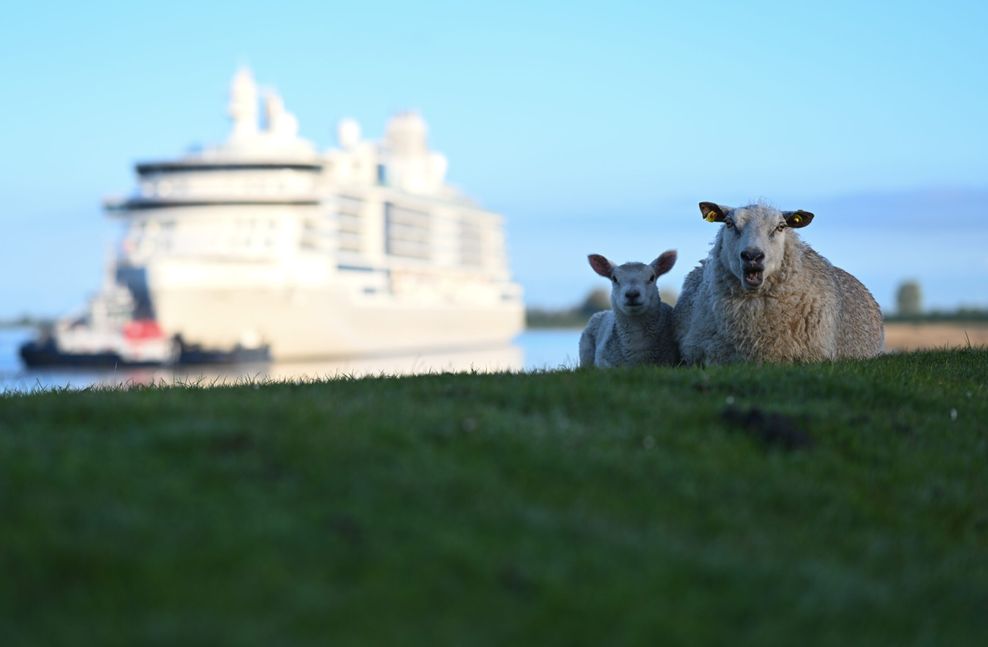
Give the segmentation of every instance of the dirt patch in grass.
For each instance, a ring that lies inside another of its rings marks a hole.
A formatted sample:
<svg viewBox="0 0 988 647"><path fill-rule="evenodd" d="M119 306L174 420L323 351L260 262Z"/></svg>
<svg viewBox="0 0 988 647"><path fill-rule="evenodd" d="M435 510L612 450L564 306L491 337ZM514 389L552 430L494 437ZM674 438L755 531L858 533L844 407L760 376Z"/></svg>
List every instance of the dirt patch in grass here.
<svg viewBox="0 0 988 647"><path fill-rule="evenodd" d="M756 407L742 410L733 406L727 406L722 413L722 418L731 425L743 431L766 449L780 449L786 451L811 448L813 444L813 439L800 422L788 416L772 412L768 412Z"/></svg>

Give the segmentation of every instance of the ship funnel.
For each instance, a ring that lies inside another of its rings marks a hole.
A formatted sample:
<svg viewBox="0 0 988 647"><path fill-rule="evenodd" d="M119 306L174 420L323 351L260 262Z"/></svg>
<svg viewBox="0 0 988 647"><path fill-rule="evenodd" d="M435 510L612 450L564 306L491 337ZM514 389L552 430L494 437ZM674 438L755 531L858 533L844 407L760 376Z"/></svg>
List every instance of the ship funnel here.
<svg viewBox="0 0 988 647"><path fill-rule="evenodd" d="M230 86L230 98L228 106L228 113L233 123L232 138L239 138L248 137L257 133L258 129L258 90L251 71L246 67L242 67L235 73Z"/></svg>
<svg viewBox="0 0 988 647"><path fill-rule="evenodd" d="M296 117L284 107L284 103L280 96L274 90L269 90L265 93L264 106L267 131L276 137L283 139L295 139L298 134L298 122Z"/></svg>
<svg viewBox="0 0 988 647"><path fill-rule="evenodd" d="M426 154L428 150L427 139L427 127L423 118L415 112L405 112L392 117L387 126L386 137L388 147L392 154L399 156L420 156Z"/></svg>
<svg viewBox="0 0 988 647"><path fill-rule="evenodd" d="M344 150L353 150L359 144L361 136L361 129L359 124L356 120L349 118L344 118L338 123L337 130L337 139L339 147Z"/></svg>

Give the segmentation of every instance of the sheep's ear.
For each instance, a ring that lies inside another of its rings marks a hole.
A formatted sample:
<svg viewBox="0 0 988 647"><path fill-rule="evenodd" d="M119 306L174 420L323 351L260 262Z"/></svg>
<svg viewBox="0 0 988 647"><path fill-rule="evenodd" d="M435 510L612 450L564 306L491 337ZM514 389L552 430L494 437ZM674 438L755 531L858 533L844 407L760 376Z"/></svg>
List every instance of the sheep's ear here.
<svg viewBox="0 0 988 647"><path fill-rule="evenodd" d="M671 270L675 264L677 259L677 252L674 250L670 250L663 253L657 258L650 263L650 265L655 272L656 276L660 276Z"/></svg>
<svg viewBox="0 0 988 647"><path fill-rule="evenodd" d="M596 273L606 278L611 278L613 273L614 266L608 259L601 255L595 254L590 254L588 258L590 265Z"/></svg>
<svg viewBox="0 0 988 647"><path fill-rule="evenodd" d="M731 210L729 208L710 202L700 202L699 207L703 218L708 222L724 222L726 216L726 212Z"/></svg>
<svg viewBox="0 0 988 647"><path fill-rule="evenodd" d="M814 214L803 210L799 210L795 211L791 211L783 212L783 215L789 227L794 228L799 228L804 227L810 224L814 217Z"/></svg>

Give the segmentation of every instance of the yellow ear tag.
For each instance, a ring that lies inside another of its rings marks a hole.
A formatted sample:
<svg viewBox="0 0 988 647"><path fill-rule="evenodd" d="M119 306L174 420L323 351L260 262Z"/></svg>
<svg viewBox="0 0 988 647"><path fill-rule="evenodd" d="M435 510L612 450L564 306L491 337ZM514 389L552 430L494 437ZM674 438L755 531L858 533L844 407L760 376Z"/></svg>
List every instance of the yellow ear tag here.
<svg viewBox="0 0 988 647"><path fill-rule="evenodd" d="M796 214L792 216L793 223L797 225L801 224L803 220L802 216L798 214Z"/></svg>
<svg viewBox="0 0 988 647"><path fill-rule="evenodd" d="M717 218L716 213L712 211L710 211L705 215L704 219L708 222L716 222Z"/></svg>

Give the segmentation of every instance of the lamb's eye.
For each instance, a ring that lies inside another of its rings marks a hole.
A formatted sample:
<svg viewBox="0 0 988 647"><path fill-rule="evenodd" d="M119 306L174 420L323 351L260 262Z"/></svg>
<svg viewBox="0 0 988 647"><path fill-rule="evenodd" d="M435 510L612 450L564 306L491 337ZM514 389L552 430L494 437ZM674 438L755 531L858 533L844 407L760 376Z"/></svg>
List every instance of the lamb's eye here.
<svg viewBox="0 0 988 647"><path fill-rule="evenodd" d="M729 220L724 220L724 225L727 229L731 229L731 230L735 229L735 225L733 221Z"/></svg>
<svg viewBox="0 0 988 647"><path fill-rule="evenodd" d="M654 282L656 277L654 275L648 279L646 283L650 284Z"/></svg>
<svg viewBox="0 0 988 647"><path fill-rule="evenodd" d="M618 279L616 277L612 276L612 281L615 285L616 284L618 283Z"/></svg>
<svg viewBox="0 0 988 647"><path fill-rule="evenodd" d="M776 230L777 232L781 232L787 228L787 224L783 223L781 223L777 226Z"/></svg>

